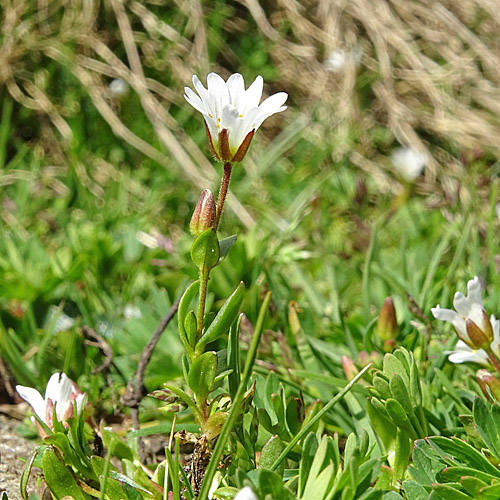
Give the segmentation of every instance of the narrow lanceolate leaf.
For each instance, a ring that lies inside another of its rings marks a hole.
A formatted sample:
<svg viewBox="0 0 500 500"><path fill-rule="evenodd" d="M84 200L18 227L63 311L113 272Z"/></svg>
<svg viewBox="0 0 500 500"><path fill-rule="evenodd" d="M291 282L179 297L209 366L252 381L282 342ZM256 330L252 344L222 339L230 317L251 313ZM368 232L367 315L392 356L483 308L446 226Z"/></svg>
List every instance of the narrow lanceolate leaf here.
<svg viewBox="0 0 500 500"><path fill-rule="evenodd" d="M25 464L21 476L20 485L20 489L23 500L28 500L27 485L33 464L34 461L40 451L40 447L38 447L33 450Z"/></svg>
<svg viewBox="0 0 500 500"><path fill-rule="evenodd" d="M217 366L217 355L215 351L211 351L203 354L194 360L189 372L188 383L191 389L195 395L199 404L203 401L205 401L208 395L213 389Z"/></svg>
<svg viewBox="0 0 500 500"><path fill-rule="evenodd" d="M236 318L238 314L241 303L243 299L245 287L242 281L238 287L226 301L213 321L197 343L196 349L198 352L202 352L205 345L216 340L229 331L229 329Z"/></svg>
<svg viewBox="0 0 500 500"><path fill-rule="evenodd" d="M81 491L68 467L59 459L54 448L49 445L44 452L42 462L43 472L45 480L51 492L56 499L59 500L66 496L71 496L75 500L88 500L88 497Z"/></svg>
<svg viewBox="0 0 500 500"><path fill-rule="evenodd" d="M219 241L220 251L220 260L223 260L227 255L229 251L237 240L237 235L232 235Z"/></svg>
<svg viewBox="0 0 500 500"><path fill-rule="evenodd" d="M178 323L179 335L182 342L187 352L191 354L193 349L192 348L185 327L186 320L189 312L189 307L191 303L195 297L199 289L199 280L194 282L187 288L182 297L179 304L178 313Z"/></svg>

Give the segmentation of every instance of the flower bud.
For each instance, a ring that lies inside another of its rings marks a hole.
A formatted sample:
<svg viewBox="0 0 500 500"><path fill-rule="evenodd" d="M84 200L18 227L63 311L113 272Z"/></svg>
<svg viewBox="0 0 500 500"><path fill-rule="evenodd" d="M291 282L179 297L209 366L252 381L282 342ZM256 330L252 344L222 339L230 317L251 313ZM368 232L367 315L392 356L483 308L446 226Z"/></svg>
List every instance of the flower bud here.
<svg viewBox="0 0 500 500"><path fill-rule="evenodd" d="M214 227L216 211L216 207L214 197L212 193L209 189L204 189L201 194L190 222L190 231L194 236L198 236L206 230Z"/></svg>
<svg viewBox="0 0 500 500"><path fill-rule="evenodd" d="M500 402L500 380L496 376L484 369L479 369L476 374L476 378L483 392L487 399L491 402L492 398L491 396L493 395L497 402Z"/></svg>
<svg viewBox="0 0 500 500"><path fill-rule="evenodd" d="M465 323L466 327L467 334L470 340L471 346L474 349L485 349L487 352L490 348L490 341L487 335L474 321L469 318L467 318ZM488 319L487 321L491 330L491 325Z"/></svg>
<svg viewBox="0 0 500 500"><path fill-rule="evenodd" d="M358 373L359 372L353 360L347 356L343 355L341 359L342 366L345 376L348 381L352 380Z"/></svg>
<svg viewBox="0 0 500 500"><path fill-rule="evenodd" d="M392 297L387 297L385 300L380 312L379 318L377 324L377 329L376 331L379 338L384 342L388 340L395 339L398 334L398 326L396 317L396 313Z"/></svg>

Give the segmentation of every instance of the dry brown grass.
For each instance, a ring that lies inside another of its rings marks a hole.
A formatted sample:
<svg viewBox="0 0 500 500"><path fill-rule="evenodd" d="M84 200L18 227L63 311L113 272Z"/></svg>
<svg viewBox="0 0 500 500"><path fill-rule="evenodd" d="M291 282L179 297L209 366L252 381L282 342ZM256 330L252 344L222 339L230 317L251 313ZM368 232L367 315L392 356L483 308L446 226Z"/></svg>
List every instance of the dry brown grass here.
<svg viewBox="0 0 500 500"><path fill-rule="evenodd" d="M395 141L426 152L431 160L426 172L426 182L432 186L440 165L453 177L460 177L463 168L458 154L490 152L497 159L500 155L500 44L497 34L500 27L500 4L494 0L311 0L240 0L247 10L247 18L226 23L225 29L234 33L256 28L270 41L270 53L280 75L279 87L289 90L295 107L312 123L306 132L312 141L327 141L331 146L334 160L348 153L354 164L375 174L381 185L387 184L386 170L380 166ZM78 104L55 99L50 90L51 83L39 60L46 58L56 61L70 71L87 90L95 106L117 136L167 168L178 168L200 188L215 179L215 171L205 155L182 130L169 112L170 105L182 103L181 89L195 72L202 74L214 69L226 74L239 68L213 68L208 60L206 19L201 0L150 1L92 0L4 0L1 22L0 83L17 102L38 112L43 123L51 125L44 130L44 146L62 162L64 157L64 144L70 141L72 132L65 119ZM116 113L107 85L108 78L123 78L140 97L143 108L167 152L158 150L132 132ZM159 20L150 8L153 3L176 9L183 18L178 24L182 29ZM172 89L145 75L143 65L158 70L168 70L179 87ZM334 50L353 55L340 70L331 71L324 62ZM374 146L373 135L378 126L389 130L382 148ZM254 223L251 217L233 197L231 203L246 225ZM126 61L117 57L117 47L126 54ZM111 23L104 27L98 23L103 16Z"/></svg>
<svg viewBox="0 0 500 500"><path fill-rule="evenodd" d="M427 152L433 160L427 170L427 181L433 181L439 165L444 163L460 175L461 168L458 161L437 145L445 143L457 152L490 151L498 158L500 153L499 135L500 131L500 43L497 35L500 27L500 4L494 0L466 0L459 2L440 0L278 0L272 3L255 0L243 0L263 35L274 41L273 57L286 87L291 88L312 106L320 105L325 130L334 126L335 155L344 155L352 146L349 136L354 128L362 146L351 159L362 167L359 155L377 158L372 146L372 135L375 125L386 126L399 142ZM362 54L358 65L354 57L338 72L329 71L324 63L333 50ZM287 36L282 36L276 29L285 19L290 25ZM372 97L366 103L366 95Z"/></svg>

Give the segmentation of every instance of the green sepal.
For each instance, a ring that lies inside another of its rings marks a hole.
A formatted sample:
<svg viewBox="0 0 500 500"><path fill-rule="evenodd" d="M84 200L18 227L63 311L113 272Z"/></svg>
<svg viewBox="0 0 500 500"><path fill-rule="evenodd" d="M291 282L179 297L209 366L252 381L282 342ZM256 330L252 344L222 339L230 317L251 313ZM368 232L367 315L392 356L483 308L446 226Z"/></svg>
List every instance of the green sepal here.
<svg viewBox="0 0 500 500"><path fill-rule="evenodd" d="M212 227L199 235L194 242L191 249L191 257L195 265L198 267L201 279L207 280L209 276L210 270L218 264L220 256L220 249L217 237L216 232Z"/></svg>
<svg viewBox="0 0 500 500"><path fill-rule="evenodd" d="M179 303L178 314L178 325L179 335L182 342L186 351L191 358L194 350L193 349L190 343L185 327L186 320L189 313L190 312L189 307L198 292L199 288L199 279L190 285L186 290L183 295Z"/></svg>
<svg viewBox="0 0 500 500"><path fill-rule="evenodd" d="M188 378L188 384L195 395L198 403L205 401L208 395L213 389L217 367L217 354L212 350L201 355L193 361Z"/></svg>
<svg viewBox="0 0 500 500"><path fill-rule="evenodd" d="M239 309L243 299L245 289L243 281L238 286L231 296L226 301L221 308L213 321L201 337L196 346L196 353L204 352L203 351L205 345L218 339L228 331L239 313Z"/></svg>

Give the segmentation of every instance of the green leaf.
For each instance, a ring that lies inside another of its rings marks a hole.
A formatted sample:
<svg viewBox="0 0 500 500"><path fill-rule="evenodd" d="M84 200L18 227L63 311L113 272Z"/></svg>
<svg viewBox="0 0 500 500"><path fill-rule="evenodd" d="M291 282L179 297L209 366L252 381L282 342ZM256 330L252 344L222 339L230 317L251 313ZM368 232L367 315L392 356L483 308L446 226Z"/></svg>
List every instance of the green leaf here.
<svg viewBox="0 0 500 500"><path fill-rule="evenodd" d="M277 435L270 438L265 444L262 449L259 465L259 469L270 469L270 468L276 459L281 454L285 447L283 443ZM283 478L284 468L284 463L275 471Z"/></svg>
<svg viewBox="0 0 500 500"><path fill-rule="evenodd" d="M427 500L429 496L429 492L420 484L415 481L411 480L407 480L403 482L404 491L406 494L407 500Z"/></svg>
<svg viewBox="0 0 500 500"><path fill-rule="evenodd" d="M237 235L232 235L228 237L221 240L220 240L219 244L220 250L220 260L223 260L227 255L229 251L236 241L237 239Z"/></svg>
<svg viewBox="0 0 500 500"><path fill-rule="evenodd" d="M479 398L475 398L473 408L473 414L477 431L488 447L498 460L500 458L500 406L497 404L490 404Z"/></svg>
<svg viewBox="0 0 500 500"><path fill-rule="evenodd" d="M373 379L373 385L375 389L378 393L381 398L383 399L387 399L392 397L392 394L389 383L383 378L379 376L376 375Z"/></svg>
<svg viewBox="0 0 500 500"><path fill-rule="evenodd" d="M387 454L392 447L396 436L396 430L397 428L389 418L385 409L383 413L379 412L373 404L373 398L367 400L367 412L372 426L375 432L380 438Z"/></svg>
<svg viewBox="0 0 500 500"><path fill-rule="evenodd" d="M226 301L221 308L213 321L199 340L196 346L197 352L202 352L205 345L216 340L229 331L232 324L238 315L240 306L243 299L245 288L243 282L241 282L231 296Z"/></svg>
<svg viewBox="0 0 500 500"><path fill-rule="evenodd" d="M194 360L189 372L188 383L197 398L198 403L205 401L208 395L213 389L217 367L217 355L215 351L210 351L203 354Z"/></svg>
<svg viewBox="0 0 500 500"><path fill-rule="evenodd" d="M462 492L450 485L442 485L438 484L433 486L433 490L435 494L435 497L441 500L470 500L474 498L465 493Z"/></svg>
<svg viewBox="0 0 500 500"><path fill-rule="evenodd" d="M189 307L194 298L198 292L199 288L199 280L194 282L187 288L182 297L179 303L178 314L178 323L179 335L182 342L187 352L191 355L193 350L191 346L190 341L185 329L185 325L188 314L190 310Z"/></svg>
<svg viewBox="0 0 500 500"><path fill-rule="evenodd" d="M23 500L28 500L27 485L31 472L32 467L35 460L42 447L39 446L32 451L22 470L20 484L20 489Z"/></svg>
<svg viewBox="0 0 500 500"><path fill-rule="evenodd" d="M417 436L411 424L403 407L397 400L390 398L385 402L385 407L390 418L394 424L408 432L408 433L413 440L417 440Z"/></svg>
<svg viewBox="0 0 500 500"><path fill-rule="evenodd" d="M466 476L461 478L460 479L460 483L467 493L471 495L475 498L479 498L479 491L483 488L488 486L488 484L481 480L475 477ZM498 495L496 498L499 499Z"/></svg>
<svg viewBox="0 0 500 500"><path fill-rule="evenodd" d="M44 452L42 462L44 478L51 492L57 500L59 500L66 496L71 496L75 500L88 500L88 496L83 493L77 484L73 475L70 471L58 457L53 447L49 445Z"/></svg>
<svg viewBox="0 0 500 500"><path fill-rule="evenodd" d="M394 476L396 480L402 480L405 476L407 467L409 462L411 451L411 445L407 433L398 428L396 439L394 470Z"/></svg>
<svg viewBox="0 0 500 500"><path fill-rule="evenodd" d="M120 500L124 498L124 492L121 483L111 478L109 474L110 470L116 470L113 465L109 464L108 467L108 476L106 480L105 487L105 493L109 498L109 500ZM106 466L106 461L104 458L97 456L92 456L91 461L92 467L97 477L101 479L105 472Z"/></svg>
<svg viewBox="0 0 500 500"><path fill-rule="evenodd" d="M383 365L383 372L390 381L393 375L399 375L403 380L404 383L408 388L409 384L409 377L408 373L403 364L395 355L389 353L384 356Z"/></svg>
<svg viewBox="0 0 500 500"><path fill-rule="evenodd" d="M310 470L318 449L318 442L316 436L314 432L310 432L305 439L303 445L301 458L299 472L299 476L298 497L302 498L304 489L308 478L310 474Z"/></svg>
<svg viewBox="0 0 500 500"><path fill-rule="evenodd" d="M499 480L496 477L476 469L465 467L455 466L450 467L446 467L436 475L438 482L460 482L461 478L466 476L473 477L479 479L487 484L491 484L494 480L495 481Z"/></svg>
<svg viewBox="0 0 500 500"><path fill-rule="evenodd" d="M227 359L229 369L232 369L232 373L229 375L228 379L229 393L232 399L235 396L240 382L240 362L239 339L240 326L242 315L240 314L237 321L232 326L230 330L229 337Z"/></svg>
<svg viewBox="0 0 500 500"><path fill-rule="evenodd" d="M390 383L390 388L392 393L392 397L399 402L408 416L413 416L414 412L413 407L407 387L404 382L401 376L397 374L392 376Z"/></svg>
<svg viewBox="0 0 500 500"><path fill-rule="evenodd" d="M455 462L460 462L464 465L471 467L495 476L500 479L500 471L492 464L478 451L470 445L463 441L457 438L448 438L439 436L435 436L427 439L433 448L440 453L444 460L451 465L460 465Z"/></svg>
<svg viewBox="0 0 500 500"><path fill-rule="evenodd" d="M197 319L194 311L192 309L187 315L184 322L184 328L186 336L187 342L194 348L196 342L197 328Z"/></svg>
<svg viewBox="0 0 500 500"><path fill-rule="evenodd" d="M281 476L277 474L277 473L267 469L260 470L258 482L259 482L259 488L263 499L268 495L273 499L288 500L295 500L293 496L284 486Z"/></svg>
<svg viewBox="0 0 500 500"><path fill-rule="evenodd" d="M500 497L500 484L495 484L493 485L484 487L479 491L479 495L475 498L477 498L481 500L498 500Z"/></svg>
<svg viewBox="0 0 500 500"><path fill-rule="evenodd" d="M220 255L220 249L217 237L216 232L212 227L199 235L194 242L191 249L191 257L195 265L198 267L201 279L207 280L209 276L210 270L218 264Z"/></svg>

